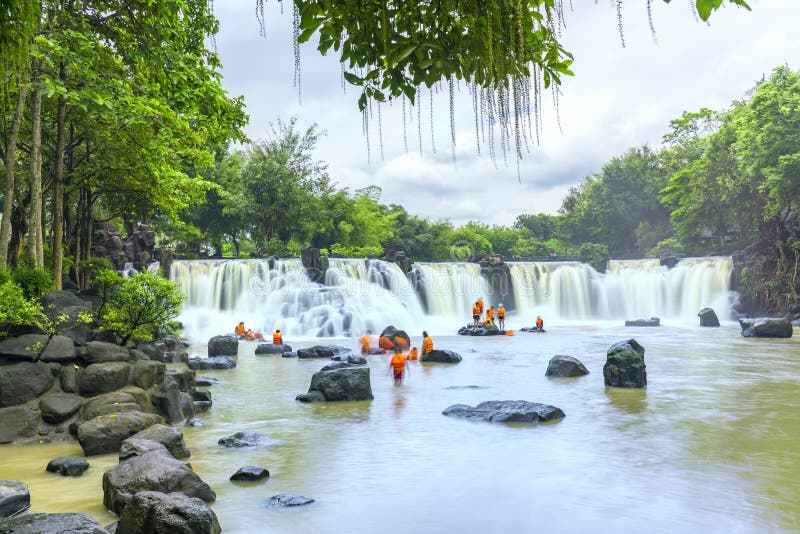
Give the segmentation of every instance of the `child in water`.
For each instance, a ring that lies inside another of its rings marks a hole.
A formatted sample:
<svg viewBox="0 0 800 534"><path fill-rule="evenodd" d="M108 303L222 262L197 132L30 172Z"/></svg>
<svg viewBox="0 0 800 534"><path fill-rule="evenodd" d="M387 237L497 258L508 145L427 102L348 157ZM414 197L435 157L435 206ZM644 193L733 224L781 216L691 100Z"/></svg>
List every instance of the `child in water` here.
<svg viewBox="0 0 800 534"><path fill-rule="evenodd" d="M390 369L392 370L395 384L400 384L402 382L407 365L406 357L399 348L395 348L395 352L390 361Z"/></svg>

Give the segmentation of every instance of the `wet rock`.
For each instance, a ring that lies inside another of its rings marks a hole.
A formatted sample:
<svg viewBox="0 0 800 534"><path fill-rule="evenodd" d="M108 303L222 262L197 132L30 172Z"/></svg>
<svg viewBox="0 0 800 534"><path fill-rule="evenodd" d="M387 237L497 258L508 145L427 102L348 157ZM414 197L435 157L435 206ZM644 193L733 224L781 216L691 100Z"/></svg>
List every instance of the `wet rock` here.
<svg viewBox="0 0 800 534"><path fill-rule="evenodd" d="M304 496L285 493L273 495L265 505L269 507L291 507L307 505L315 502L315 500Z"/></svg>
<svg viewBox="0 0 800 534"><path fill-rule="evenodd" d="M181 392L181 410L185 418L191 418L195 416L194 402L190 393L185 392Z"/></svg>
<svg viewBox="0 0 800 534"><path fill-rule="evenodd" d="M291 352L286 352L282 354L282 357L285 358L298 358L298 356L297 352L293 351Z"/></svg>
<svg viewBox="0 0 800 534"><path fill-rule="evenodd" d="M211 392L206 389L196 389L191 392L192 400L197 401L212 401Z"/></svg>
<svg viewBox="0 0 800 534"><path fill-rule="evenodd" d="M387 326L379 336L379 348L392 352L396 347L402 350L408 350L410 347L410 337L405 331L398 329L393 326Z"/></svg>
<svg viewBox="0 0 800 534"><path fill-rule="evenodd" d="M299 349L297 352L297 357L301 359L313 359L317 358L324 359L332 359L336 356L353 354L352 350L338 345L318 345L304 349Z"/></svg>
<svg viewBox="0 0 800 534"><path fill-rule="evenodd" d="M46 471L60 474L64 476L76 477L82 475L90 466L89 462L82 458L66 456L55 458L49 462L46 468Z"/></svg>
<svg viewBox="0 0 800 534"><path fill-rule="evenodd" d="M163 416L169 424L177 423L185 419L182 409L182 396L177 383L173 379L169 379L163 384L158 386L153 396L152 402L157 412Z"/></svg>
<svg viewBox="0 0 800 534"><path fill-rule="evenodd" d="M184 366L179 367L181 368L174 369L170 369L166 372L168 377L176 382L180 391L188 392L195 387L195 383L196 375L195 371Z"/></svg>
<svg viewBox="0 0 800 534"><path fill-rule="evenodd" d="M70 534L109 534L90 515L78 513L34 513L4 520L0 520L0 532L6 533L25 534L61 533Z"/></svg>
<svg viewBox="0 0 800 534"><path fill-rule="evenodd" d="M607 386L626 388L643 388L647 385L646 368L644 360L645 349L634 340L633 339L616 343L609 348L607 354L607 360L603 368L604 381Z"/></svg>
<svg viewBox="0 0 800 534"><path fill-rule="evenodd" d="M269 478L270 474L267 469L253 466L245 466L236 471L230 478L231 481L257 481Z"/></svg>
<svg viewBox="0 0 800 534"><path fill-rule="evenodd" d="M471 420L506 423L535 423L555 420L565 417L564 412L559 408L549 405L519 400L515 401L485 401L474 407L462 404L453 405L442 411L443 415L465 418Z"/></svg>
<svg viewBox="0 0 800 534"><path fill-rule="evenodd" d="M15 441L19 439L31 437L36 434L38 425L40 420L39 412L24 405L14 406L0 409L0 443L7 443Z"/></svg>
<svg viewBox="0 0 800 534"><path fill-rule="evenodd" d="M237 336L232 334L230 335L226 335L216 336L210 339L208 343L208 357L221 356L238 356L238 347L239 341Z"/></svg>
<svg viewBox="0 0 800 534"><path fill-rule="evenodd" d="M655 327L660 326L660 318L656 317L653 317L649 319L625 320L625 326L630 327Z"/></svg>
<svg viewBox="0 0 800 534"><path fill-rule="evenodd" d="M42 396L39 403L42 419L46 422L52 424L58 424L68 419L78 412L83 405L84 399L76 395L63 393L56 393Z"/></svg>
<svg viewBox="0 0 800 534"><path fill-rule="evenodd" d="M51 309L56 315L60 315L64 309L72 307L86 307L91 308L91 304L84 300L74 293L70 291L54 291L40 297L40 301L45 310Z"/></svg>
<svg viewBox="0 0 800 534"><path fill-rule="evenodd" d="M166 374L166 367L164 363L148 360L138 360L133 366L133 383L137 386L143 389L148 389L158 384L164 383Z"/></svg>
<svg viewBox="0 0 800 534"><path fill-rule="evenodd" d="M59 370L59 381L62 391L69 393L78 393L77 380L77 371L76 366L69 364L64 364Z"/></svg>
<svg viewBox="0 0 800 534"><path fill-rule="evenodd" d="M161 443L147 439L139 439L131 437L123 441L120 447L119 454L119 458L120 462L124 461L135 456L140 456L148 452L155 451L162 451L166 453L170 453L162 443Z"/></svg>
<svg viewBox="0 0 800 534"><path fill-rule="evenodd" d="M215 357L201 358L192 358L188 360L188 367L193 370L231 369L235 368L237 365L236 359L226 356L213 356Z"/></svg>
<svg viewBox="0 0 800 534"><path fill-rule="evenodd" d="M556 355L549 361L545 376L550 377L557 377L561 378L582 376L590 373L584 365L576 358L566 355Z"/></svg>
<svg viewBox="0 0 800 534"><path fill-rule="evenodd" d="M91 341L87 343L78 358L88 364L115 362L127 362L131 359L128 349L116 344L100 341Z"/></svg>
<svg viewBox="0 0 800 534"><path fill-rule="evenodd" d="M82 314L91 314L91 308L86 306L71 306L63 309L61 313L69 318L62 324L61 331L61 335L71 339L76 345L84 345L89 339L91 332L89 325L84 322L81 317Z"/></svg>
<svg viewBox="0 0 800 534"><path fill-rule="evenodd" d="M120 340L114 331L109 329L93 329L90 333L89 337L91 341L95 341L108 343L113 344L118 344Z"/></svg>
<svg viewBox="0 0 800 534"><path fill-rule="evenodd" d="M203 421L197 418L193 418L185 420L185 425L189 427L200 427L204 426L204 425Z"/></svg>
<svg viewBox="0 0 800 534"><path fill-rule="evenodd" d="M125 362L111 362L107 363L99 363L90 365L81 372L78 377L78 385L79 393L84 396L92 396L113 391L121 388L127 384L131 373L132 368L130 364Z"/></svg>
<svg viewBox="0 0 800 534"><path fill-rule="evenodd" d="M26 334L20 336L7 338L0 343L0 357L6 359L32 362L38 353L40 347L47 345L39 361L65 363L74 361L76 357L76 351L72 339L59 335L54 336L48 343L48 336L39 334Z"/></svg>
<svg viewBox="0 0 800 534"><path fill-rule="evenodd" d="M153 491L142 491L135 494L125 507L116 529L116 534L137 534L141 533L156 534L219 534L221 530L217 517L203 500L187 496L181 493L164 493Z"/></svg>
<svg viewBox="0 0 800 534"><path fill-rule="evenodd" d="M190 497L195 497L207 502L213 502L216 497L215 492L195 473L186 465L166 452L155 450L131 457L104 473L102 484L104 496L103 501L106 507L121 517L126 506L137 493L144 491L156 491L164 493L178 492Z"/></svg>
<svg viewBox="0 0 800 534"><path fill-rule="evenodd" d="M157 415L134 411L99 416L83 423L78 428L78 439L86 456L111 453L115 453L119 451L122 441L130 437L154 424L164 422L163 418Z"/></svg>
<svg viewBox="0 0 800 534"><path fill-rule="evenodd" d="M373 399L370 380L370 368L365 365L355 365L344 362L335 362L324 367L313 375L308 393L297 396L296 400L303 402L338 401L356 401Z"/></svg>
<svg viewBox="0 0 800 534"><path fill-rule="evenodd" d="M319 249L314 247L309 247L303 246L301 249L301 260L303 265L306 269L306 273L313 282L324 283L326 272L329 266L329 260L327 256L322 255Z"/></svg>
<svg viewBox="0 0 800 534"><path fill-rule="evenodd" d="M0 407L8 407L23 404L38 397L51 388L54 382L54 377L49 367L43 363L20 362L15 364L0 366Z"/></svg>
<svg viewBox="0 0 800 534"><path fill-rule="evenodd" d="M262 434L252 431L241 431L217 440L219 445L229 448L252 447L264 445L271 443L271 440Z"/></svg>
<svg viewBox="0 0 800 534"><path fill-rule="evenodd" d="M369 350L369 355L382 355L387 353L387 351L378 347L371 347Z"/></svg>
<svg viewBox="0 0 800 534"><path fill-rule="evenodd" d="M133 435L128 439L137 440L148 440L160 443L165 446L172 456L179 460L190 457L190 451L184 440L183 434L177 428L160 424L155 424Z"/></svg>
<svg viewBox="0 0 800 534"><path fill-rule="evenodd" d="M86 401L83 408L82 419L87 420L92 419L97 416L134 410L145 411L135 396L131 392L117 391L103 394Z"/></svg>
<svg viewBox="0 0 800 534"><path fill-rule="evenodd" d="M214 404L210 401L193 401L193 409L195 414L207 411Z"/></svg>
<svg viewBox="0 0 800 534"><path fill-rule="evenodd" d="M782 318L757 318L753 319L742 319L739 321L742 330L741 335L745 337L789 338L791 338L793 333L793 327L789 320Z"/></svg>
<svg viewBox="0 0 800 534"><path fill-rule="evenodd" d="M700 327L719 327L720 323L718 318L715 312L712 308L702 308L698 313L698 317L700 318Z"/></svg>
<svg viewBox="0 0 800 534"><path fill-rule="evenodd" d="M195 384L198 387L209 387L215 385L221 384L223 382L213 377L207 377L203 376L196 379Z"/></svg>
<svg viewBox="0 0 800 534"><path fill-rule="evenodd" d="M429 353L420 355L420 361L430 363L459 363L463 358L458 354L449 350L434 350Z"/></svg>
<svg viewBox="0 0 800 534"><path fill-rule="evenodd" d="M490 325L475 327L472 325L468 325L458 330L458 335L467 336L488 336L505 335L506 331L505 330L501 330L495 325Z"/></svg>
<svg viewBox="0 0 800 534"><path fill-rule="evenodd" d="M340 361L358 365L364 365L368 362L365 357L352 353L345 354L337 354L330 358L334 361Z"/></svg>
<svg viewBox="0 0 800 534"><path fill-rule="evenodd" d="M26 484L20 481L14 480L0 480L0 518L7 517L25 510L30 507L30 495L29 490ZM3 523L0 521L0 530L2 530Z"/></svg>
<svg viewBox="0 0 800 534"><path fill-rule="evenodd" d="M130 361L134 363L141 361L146 361L152 359L148 355L140 350L136 349L129 349Z"/></svg>
<svg viewBox="0 0 800 534"><path fill-rule="evenodd" d="M291 352L293 348L289 345L285 344L277 345L270 343L260 343L255 350L255 355L279 355L285 352Z"/></svg>
<svg viewBox="0 0 800 534"><path fill-rule="evenodd" d="M138 345L138 350L139 350L148 356L150 360L159 361L164 363L165 355L165 348L166 348L163 344L149 343L142 343Z"/></svg>

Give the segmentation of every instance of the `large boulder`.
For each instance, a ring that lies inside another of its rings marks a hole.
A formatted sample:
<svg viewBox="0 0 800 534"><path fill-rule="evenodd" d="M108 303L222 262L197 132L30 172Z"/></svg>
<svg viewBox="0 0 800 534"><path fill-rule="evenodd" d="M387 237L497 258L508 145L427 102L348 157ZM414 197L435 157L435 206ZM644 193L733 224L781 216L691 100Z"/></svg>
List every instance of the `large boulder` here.
<svg viewBox="0 0 800 534"><path fill-rule="evenodd" d="M230 478L231 481L248 481L250 482L257 481L269 478L270 474L266 468L251 466L246 466L237 470Z"/></svg>
<svg viewBox="0 0 800 534"><path fill-rule="evenodd" d="M79 354L79 359L89 364L115 362L126 362L130 360L129 349L116 344L99 341L88 341Z"/></svg>
<svg viewBox="0 0 800 534"><path fill-rule="evenodd" d="M139 456L152 451L161 451L169 454L169 452L163 444L155 441L144 439L136 439L132 437L123 441L120 447L119 456L120 463L121 462L135 456Z"/></svg>
<svg viewBox="0 0 800 534"><path fill-rule="evenodd" d="M39 403L42 419L46 422L54 425L62 422L68 419L77 413L83 405L84 399L74 394L60 393L56 393L42 396Z"/></svg>
<svg viewBox="0 0 800 534"><path fill-rule="evenodd" d="M345 355L352 354L352 350L338 345L318 345L307 348L297 350L297 357L300 359L331 359L338 355Z"/></svg>
<svg viewBox="0 0 800 534"><path fill-rule="evenodd" d="M135 385L143 389L148 389L151 387L164 383L166 374L166 365L160 362L149 360L138 360L133 366L133 373L132 380Z"/></svg>
<svg viewBox="0 0 800 534"><path fill-rule="evenodd" d="M203 500L185 495L181 493L163 493L155 491L142 491L135 494L125 508L117 525L116 534L137 534L141 533L156 534L219 534L221 530L217 517Z"/></svg>
<svg viewBox="0 0 800 534"><path fill-rule="evenodd" d="M342 353L332 356L331 360L336 361L351 363L352 364L363 365L367 364L367 360L364 356L350 352L348 353Z"/></svg>
<svg viewBox="0 0 800 534"><path fill-rule="evenodd" d="M20 481L14 480L0 480L0 518L11 516L29 508L30 504L30 495L29 490L26 484ZM2 523L0 523L0 531L2 531Z"/></svg>
<svg viewBox="0 0 800 534"><path fill-rule="evenodd" d="M276 345L271 343L260 343L255 350L255 355L280 355L286 352L292 352L292 346L285 344Z"/></svg>
<svg viewBox="0 0 800 534"><path fill-rule="evenodd" d="M88 456L119 452L122 441L155 424L164 422L163 418L158 415L134 411L99 416L83 423L78 428L78 439L85 455Z"/></svg>
<svg viewBox="0 0 800 534"><path fill-rule="evenodd" d="M141 400L131 392L119 390L100 395L86 401L83 407L82 417L83 421L87 421L96 417L113 413L120 413L128 411L149 411L148 406L141 404Z"/></svg>
<svg viewBox="0 0 800 534"><path fill-rule="evenodd" d="M138 345L138 349L144 353L152 360L164 362L165 357L166 347L164 344L156 343L151 343L142 343Z"/></svg>
<svg viewBox="0 0 800 534"><path fill-rule="evenodd" d="M89 337L89 341L97 341L109 343L114 344L119 344L120 340L115 331L108 329L99 328L91 330Z"/></svg>
<svg viewBox="0 0 800 534"><path fill-rule="evenodd" d="M610 347L607 352L607 360L603 368L604 379L607 386L626 388L643 388L647 385L646 368L644 360L645 349L634 339L618 342Z"/></svg>
<svg viewBox="0 0 800 534"><path fill-rule="evenodd" d="M566 355L556 355L549 361L545 376L550 377L564 378L581 376L589 374L589 372L584 365L577 358Z"/></svg>
<svg viewBox="0 0 800 534"><path fill-rule="evenodd" d="M370 368L365 365L355 365L344 362L335 362L324 367L313 375L308 393L297 397L300 402L338 401L356 401L373 399L370 380Z"/></svg>
<svg viewBox="0 0 800 534"><path fill-rule="evenodd" d="M700 327L719 327L720 323L718 318L715 312L712 308L707 307L702 309L698 312L698 316L700 319Z"/></svg>
<svg viewBox="0 0 800 534"><path fill-rule="evenodd" d="M229 448L254 447L264 445L271 443L271 440L262 434L252 431L240 431L228 436L226 436L218 440L218 444L224 447Z"/></svg>
<svg viewBox="0 0 800 534"><path fill-rule="evenodd" d="M177 383L171 379L167 379L165 383L158 386L152 398L152 403L158 413L164 416L167 422L171 424L177 423L183 421L185 417L182 410L182 395Z"/></svg>
<svg viewBox="0 0 800 534"><path fill-rule="evenodd" d="M238 347L239 341L236 335L231 334L229 335L222 335L211 338L208 343L208 356L238 356Z"/></svg>
<svg viewBox="0 0 800 534"><path fill-rule="evenodd" d="M187 465L171 456L168 452L155 450L131 457L105 473L102 482L104 497L103 501L106 508L121 516L126 506L137 493L144 491L156 491L164 493L178 492L190 497L196 497L206 502L214 502L216 493L195 473Z"/></svg>
<svg viewBox="0 0 800 534"><path fill-rule="evenodd" d="M188 360L187 364L190 369L195 370L209 370L232 369L237 367L236 359L228 356L211 356L207 358L192 358Z"/></svg>
<svg viewBox="0 0 800 534"><path fill-rule="evenodd" d="M458 354L449 350L434 350L420 356L420 361L431 363L459 363L463 358Z"/></svg>
<svg viewBox="0 0 800 534"><path fill-rule="evenodd" d="M190 369L186 366L181 365L180 367L169 369L167 372L168 379L172 379L177 383L179 390L185 392L189 391L195 387L196 373L194 370Z"/></svg>
<svg viewBox="0 0 800 534"><path fill-rule="evenodd" d="M660 318L656 317L651 317L650 319L646 319L628 320L625 321L625 326L630 327L656 327L660 326Z"/></svg>
<svg viewBox="0 0 800 534"><path fill-rule="evenodd" d="M500 330L496 325L488 324L489 325L475 327L474 325L468 325L459 329L457 333L463 336L485 336L506 335L506 330Z"/></svg>
<svg viewBox="0 0 800 534"><path fill-rule="evenodd" d="M485 401L474 407L462 404L453 405L442 411L443 415L452 416L481 421L508 423L538 423L562 418L566 416L561 409L550 405L518 400L516 401Z"/></svg>
<svg viewBox="0 0 800 534"><path fill-rule="evenodd" d="M108 534L107 530L103 529L99 523L89 515L80 513L36 513L0 520L0 533L27 534L62 533L75 534Z"/></svg>
<svg viewBox="0 0 800 534"><path fill-rule="evenodd" d="M30 438L36 434L40 420L39 412L24 405L19 405L6 408L0 408L0 444L12 442L22 438Z"/></svg>
<svg viewBox="0 0 800 534"><path fill-rule="evenodd" d="M52 309L57 315L61 314L64 309L72 307L86 307L91 308L91 303L82 299L77 295L70 291L54 291L40 297L40 302L45 309Z"/></svg>
<svg viewBox="0 0 800 534"><path fill-rule="evenodd" d="M78 393L77 380L78 369L73 365L62 365L59 370L59 381L62 391L69 393Z"/></svg>
<svg viewBox="0 0 800 534"><path fill-rule="evenodd" d="M46 471L60 474L63 476L67 476L74 477L82 475L90 466L89 462L82 458L66 456L62 457L57 457L50 461L46 467Z"/></svg>
<svg viewBox="0 0 800 534"><path fill-rule="evenodd" d="M72 340L75 344L82 345L90 338L91 332L89 326L81 315L87 316L91 316L91 307L87 306L72 306L63 309L60 315L64 315L68 318L61 326L61 331L62 335Z"/></svg>
<svg viewBox="0 0 800 534"><path fill-rule="evenodd" d="M740 325L742 330L741 335L745 337L789 338L791 338L793 333L793 327L790 321L784 318L757 318L753 319L740 319Z"/></svg>
<svg viewBox="0 0 800 534"><path fill-rule="evenodd" d="M408 350L410 347L410 336L404 331L390 325L385 328L379 337L379 347L387 351L399 348L402 350Z"/></svg>
<svg viewBox="0 0 800 534"><path fill-rule="evenodd" d="M190 451L184 440L183 434L175 427L159 424L155 424L133 435L130 439L148 440L158 442L165 446L172 456L178 459L188 458L190 455Z"/></svg>
<svg viewBox="0 0 800 534"><path fill-rule="evenodd" d="M0 342L0 357L10 360L33 361L38 353L40 347L47 345L39 361L48 362L65 363L74 361L76 357L76 350L72 339L65 336L57 335L48 341L48 336L39 334L25 334L15 337L11 337Z"/></svg>
<svg viewBox="0 0 800 534"><path fill-rule="evenodd" d="M132 368L130 364L126 362L111 362L107 363L99 363L90 365L81 372L78 377L78 389L80 394L84 396L92 396L113 391L121 388L127 384L131 373Z"/></svg>
<svg viewBox="0 0 800 534"><path fill-rule="evenodd" d="M20 362L12 365L0 366L0 407L8 407L23 404L41 395L52 387L54 382L54 377L49 367L43 363Z"/></svg>

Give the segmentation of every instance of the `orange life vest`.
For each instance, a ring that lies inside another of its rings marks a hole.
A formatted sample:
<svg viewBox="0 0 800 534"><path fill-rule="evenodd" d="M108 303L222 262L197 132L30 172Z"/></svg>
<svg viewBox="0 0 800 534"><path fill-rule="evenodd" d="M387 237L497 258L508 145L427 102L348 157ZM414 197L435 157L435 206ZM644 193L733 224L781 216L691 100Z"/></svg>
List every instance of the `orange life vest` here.
<svg viewBox="0 0 800 534"><path fill-rule="evenodd" d="M277 332L273 334L273 344L276 345L281 345L283 344L282 339L282 334Z"/></svg>
<svg viewBox="0 0 800 534"><path fill-rule="evenodd" d="M418 360L418 352L416 348L412 348L409 354L409 359L414 360Z"/></svg>
<svg viewBox="0 0 800 534"><path fill-rule="evenodd" d="M484 303L482 299L478 299L477 301L477 305L480 313L478 314L482 314L484 307Z"/></svg>
<svg viewBox="0 0 800 534"><path fill-rule="evenodd" d="M368 353L370 349L370 341L368 336L364 335L360 340L362 353Z"/></svg>
<svg viewBox="0 0 800 534"><path fill-rule="evenodd" d="M472 315L475 316L480 316L481 312L480 308L477 306L473 306L472 309Z"/></svg>
<svg viewBox="0 0 800 534"><path fill-rule="evenodd" d="M543 321L542 319L538 319L537 318L536 323L537 328L542 329L543 327Z"/></svg>
<svg viewBox="0 0 800 534"><path fill-rule="evenodd" d="M400 372L404 369L405 365L406 358L404 354L400 353L395 353L392 357L390 362L395 372Z"/></svg>
<svg viewBox="0 0 800 534"><path fill-rule="evenodd" d="M240 324L235 327L235 334L238 335L244 335L245 333L245 329L244 325Z"/></svg>
<svg viewBox="0 0 800 534"><path fill-rule="evenodd" d="M434 350L433 346L433 342L431 338L426 336L423 340L422 347L422 353L425 354L432 352Z"/></svg>
<svg viewBox="0 0 800 534"><path fill-rule="evenodd" d="M247 331L246 335L246 339L247 341L251 341L255 340L255 333L252 331Z"/></svg>
<svg viewBox="0 0 800 534"><path fill-rule="evenodd" d="M498 318L504 318L505 316L505 308L503 307L499 307L497 310L497 314Z"/></svg>

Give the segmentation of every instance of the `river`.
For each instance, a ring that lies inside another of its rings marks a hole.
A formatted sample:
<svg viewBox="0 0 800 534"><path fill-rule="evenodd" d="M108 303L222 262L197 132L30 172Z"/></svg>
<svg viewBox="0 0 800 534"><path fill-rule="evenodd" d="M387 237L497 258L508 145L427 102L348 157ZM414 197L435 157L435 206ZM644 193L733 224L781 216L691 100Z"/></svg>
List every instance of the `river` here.
<svg viewBox="0 0 800 534"><path fill-rule="evenodd" d="M404 385L392 385L385 356L370 356L374 402L311 404L296 403L294 396L307 390L311 375L326 362L253 355L255 343L241 343L238 369L197 373L224 381L212 387L214 406L200 417L205 426L183 429L192 451L191 465L218 493L213 507L225 532L314 532L337 533L406 532L683 532L758 533L800 530L800 373L798 340L744 339L733 322L712 330L670 322L659 328L634 328L590 321L547 325L548 333L486 338L435 336L436 347L457 350L465 359L455 366L414 363ZM30 486L34 511L87 511L107 525L115 518L102 509L102 472L116 463L116 455L89 458L92 467L82 478L63 478L43 471L53 456L81 453L77 441L72 443L0 446L0 478L24 479ZM488 399L519 399L556 405L567 414L560 422L530 426L477 423L441 416L442 409L454 403L474 404ZM606 350L613 342L634 337L645 347L649 386L643 391L604 388L602 373ZM552 380L544 377L548 359L556 354L575 355L592 373L577 379ZM231 450L216 445L219 438L239 430L255 430L268 436L273 443L259 448ZM272 478L260 485L236 485L227 478L244 464L269 468ZM295 509L265 509L266 499L283 491L317 499L312 505ZM296 348L320 342L316 339L294 340L285 339ZM355 348L354 338L324 339Z"/></svg>

